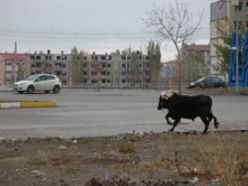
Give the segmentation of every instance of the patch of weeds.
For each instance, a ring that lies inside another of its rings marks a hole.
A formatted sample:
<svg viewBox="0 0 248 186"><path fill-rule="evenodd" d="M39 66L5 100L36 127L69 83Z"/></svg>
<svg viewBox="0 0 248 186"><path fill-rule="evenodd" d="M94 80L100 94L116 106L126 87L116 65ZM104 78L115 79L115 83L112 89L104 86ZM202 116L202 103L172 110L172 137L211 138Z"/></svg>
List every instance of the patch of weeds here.
<svg viewBox="0 0 248 186"><path fill-rule="evenodd" d="M66 171L67 173L72 172L72 173L78 171L79 170L81 166L81 162L80 159L76 158L73 158L69 160L67 164L67 168Z"/></svg>
<svg viewBox="0 0 248 186"><path fill-rule="evenodd" d="M248 175L248 158L247 156L248 150L240 147L241 146L230 139L226 136L220 136L216 138L215 137L214 141L210 140L202 139L195 143L195 146L199 151L201 159L199 158L201 165L202 163L201 169L210 174L214 177L220 178L221 182L226 185L239 185L240 182L244 181L245 175Z"/></svg>
<svg viewBox="0 0 248 186"><path fill-rule="evenodd" d="M51 164L50 160L49 155L47 152L43 151L39 151L35 153L28 156L25 156L25 163L26 163L32 166L46 166Z"/></svg>
<svg viewBox="0 0 248 186"><path fill-rule="evenodd" d="M135 132L134 130L132 133L125 133L120 135L120 139L127 141L134 142L136 142L140 140L141 139L140 134Z"/></svg>
<svg viewBox="0 0 248 186"><path fill-rule="evenodd" d="M118 147L118 151L121 153L127 154L131 154L136 153L136 146L133 144L127 142L123 142L119 144Z"/></svg>

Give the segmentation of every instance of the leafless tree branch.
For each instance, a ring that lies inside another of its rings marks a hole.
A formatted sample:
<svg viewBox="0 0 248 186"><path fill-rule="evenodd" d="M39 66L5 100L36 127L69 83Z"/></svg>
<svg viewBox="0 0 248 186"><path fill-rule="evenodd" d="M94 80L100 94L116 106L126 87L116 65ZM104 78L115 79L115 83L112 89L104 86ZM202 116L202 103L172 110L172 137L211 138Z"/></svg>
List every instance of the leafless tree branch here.
<svg viewBox="0 0 248 186"><path fill-rule="evenodd" d="M196 32L199 30L203 14L202 14L198 17L196 22L192 21L194 20L192 15L189 10L189 5L185 3L179 3L178 0L175 0L175 3L173 7L170 3L169 5L165 10L164 6L163 8L159 8L153 7L152 10L147 13L147 17L143 19L143 22L145 26L149 31L155 35L155 37L162 41L167 41L172 42L177 50L177 55L180 61L180 45L187 40Z"/></svg>

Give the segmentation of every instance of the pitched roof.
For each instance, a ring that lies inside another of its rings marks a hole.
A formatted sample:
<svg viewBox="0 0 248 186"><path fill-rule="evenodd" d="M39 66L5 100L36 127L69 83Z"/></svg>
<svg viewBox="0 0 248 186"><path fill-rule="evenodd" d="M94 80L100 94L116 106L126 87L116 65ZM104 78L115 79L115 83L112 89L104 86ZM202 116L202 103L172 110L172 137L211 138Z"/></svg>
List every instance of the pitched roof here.
<svg viewBox="0 0 248 186"><path fill-rule="evenodd" d="M188 44L184 44L184 48L185 47L188 49L199 51L209 51L210 49L210 45L198 45L193 43L189 45Z"/></svg>

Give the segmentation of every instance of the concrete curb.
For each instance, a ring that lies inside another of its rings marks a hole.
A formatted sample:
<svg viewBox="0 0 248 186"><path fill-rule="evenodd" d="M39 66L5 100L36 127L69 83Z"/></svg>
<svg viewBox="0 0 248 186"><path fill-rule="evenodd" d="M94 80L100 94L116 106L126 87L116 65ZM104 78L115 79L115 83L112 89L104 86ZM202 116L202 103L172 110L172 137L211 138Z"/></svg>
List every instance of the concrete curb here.
<svg viewBox="0 0 248 186"><path fill-rule="evenodd" d="M0 100L0 109L6 109L23 108L32 108L49 107L56 107L57 105L57 103L52 101L11 101L7 102L9 101L5 101L1 102Z"/></svg>

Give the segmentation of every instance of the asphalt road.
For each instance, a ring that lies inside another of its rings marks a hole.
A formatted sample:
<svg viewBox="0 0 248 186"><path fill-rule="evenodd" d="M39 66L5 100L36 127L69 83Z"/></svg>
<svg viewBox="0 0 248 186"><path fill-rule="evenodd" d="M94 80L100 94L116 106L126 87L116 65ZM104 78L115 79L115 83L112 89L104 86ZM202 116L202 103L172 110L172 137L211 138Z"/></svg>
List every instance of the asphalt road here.
<svg viewBox="0 0 248 186"><path fill-rule="evenodd" d="M19 101L24 100L33 100L57 101L58 107L54 108L16 109L0 110L0 138L20 138L24 139L28 137L52 137L56 136L61 137L80 137L117 135L121 133L132 132L148 132L152 131L156 132L167 131L171 128L165 122L164 117L165 113L157 110L158 97L161 91L147 90L102 90L98 91L94 90L68 89L63 89L60 94L34 94L30 95L26 94L19 94L9 91L0 91L0 99L3 100ZM211 95L214 101L213 108L213 112L220 122L221 127L217 130L235 130L248 129L248 96ZM195 122L188 120L183 120L174 131L184 131L193 130L202 131L205 127L198 118ZM215 130L212 123L209 130Z"/></svg>

